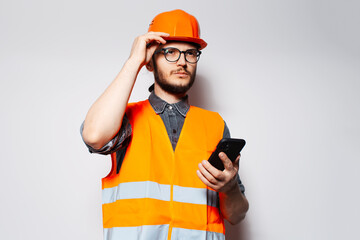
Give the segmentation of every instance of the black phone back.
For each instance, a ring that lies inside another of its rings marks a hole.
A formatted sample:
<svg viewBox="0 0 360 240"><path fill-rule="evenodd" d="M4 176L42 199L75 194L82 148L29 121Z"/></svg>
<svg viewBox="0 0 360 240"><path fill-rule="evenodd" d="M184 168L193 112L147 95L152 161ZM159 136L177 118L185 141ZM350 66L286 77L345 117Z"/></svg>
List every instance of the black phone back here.
<svg viewBox="0 0 360 240"><path fill-rule="evenodd" d="M218 155L220 152L224 152L229 158L231 161L235 161L240 152L245 145L246 144L245 140L241 139L229 138L223 138L218 144L215 151L210 155L209 161L213 166L220 170L224 170L224 166L221 160Z"/></svg>

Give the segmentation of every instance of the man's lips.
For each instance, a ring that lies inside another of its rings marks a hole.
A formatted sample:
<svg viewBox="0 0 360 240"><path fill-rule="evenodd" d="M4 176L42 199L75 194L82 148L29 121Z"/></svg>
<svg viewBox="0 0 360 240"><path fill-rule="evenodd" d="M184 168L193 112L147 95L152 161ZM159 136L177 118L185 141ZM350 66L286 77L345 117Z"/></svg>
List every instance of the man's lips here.
<svg viewBox="0 0 360 240"><path fill-rule="evenodd" d="M174 74L183 75L188 75L188 73L184 72L177 72Z"/></svg>
<svg viewBox="0 0 360 240"><path fill-rule="evenodd" d="M171 73L179 76L186 76L190 75L190 73L186 71L180 70L181 71L178 70L174 71Z"/></svg>

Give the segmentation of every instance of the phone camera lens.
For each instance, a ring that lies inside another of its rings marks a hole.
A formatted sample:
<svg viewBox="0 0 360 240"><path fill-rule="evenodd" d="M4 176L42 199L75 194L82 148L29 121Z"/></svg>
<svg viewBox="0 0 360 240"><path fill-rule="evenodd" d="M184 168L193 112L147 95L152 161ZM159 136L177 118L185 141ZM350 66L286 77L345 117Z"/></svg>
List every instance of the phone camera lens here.
<svg viewBox="0 0 360 240"><path fill-rule="evenodd" d="M229 149L229 144L226 144L225 149L223 150L228 151Z"/></svg>

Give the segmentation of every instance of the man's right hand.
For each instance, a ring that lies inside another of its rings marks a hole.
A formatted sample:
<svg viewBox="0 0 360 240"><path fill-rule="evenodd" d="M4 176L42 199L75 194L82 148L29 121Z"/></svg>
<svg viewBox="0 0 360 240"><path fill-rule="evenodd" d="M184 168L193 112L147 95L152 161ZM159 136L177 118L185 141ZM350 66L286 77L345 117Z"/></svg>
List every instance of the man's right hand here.
<svg viewBox="0 0 360 240"><path fill-rule="evenodd" d="M134 61L141 64L140 65L141 67L145 65L149 62L157 47L161 44L165 44L166 42L163 37L166 37L170 35L168 33L158 32L149 32L145 34L137 37L134 41L131 51L129 59L130 61Z"/></svg>

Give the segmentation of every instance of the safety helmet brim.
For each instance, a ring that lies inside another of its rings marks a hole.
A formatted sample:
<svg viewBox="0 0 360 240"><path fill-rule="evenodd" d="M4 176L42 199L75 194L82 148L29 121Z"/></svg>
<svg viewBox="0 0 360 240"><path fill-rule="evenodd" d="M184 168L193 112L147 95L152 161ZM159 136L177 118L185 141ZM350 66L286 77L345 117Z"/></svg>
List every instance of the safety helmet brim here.
<svg viewBox="0 0 360 240"><path fill-rule="evenodd" d="M206 47L207 45L207 43L202 39L198 38L184 37L179 36L173 37L175 36L170 36L168 37L162 37L167 41L174 41L185 42L194 43L198 45L200 50Z"/></svg>

